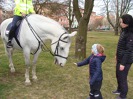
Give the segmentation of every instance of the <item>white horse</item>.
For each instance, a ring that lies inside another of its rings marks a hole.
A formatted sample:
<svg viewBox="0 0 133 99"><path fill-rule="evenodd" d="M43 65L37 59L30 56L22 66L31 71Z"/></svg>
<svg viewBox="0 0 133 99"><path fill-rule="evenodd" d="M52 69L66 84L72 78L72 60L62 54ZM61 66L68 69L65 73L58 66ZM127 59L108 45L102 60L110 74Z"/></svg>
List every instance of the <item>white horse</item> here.
<svg viewBox="0 0 133 99"><path fill-rule="evenodd" d="M12 40L13 48L6 48L6 43L7 45L8 38L6 35L6 29L8 25L12 22L12 18L6 20L2 22L1 27L1 37L3 41L5 49L6 52L9 59L9 64L10 70L11 72L15 72L15 69L12 60L13 49L17 49L22 50L24 55L26 67L25 78L26 79L25 82L26 85L30 85L31 83L30 79L29 78L30 58L30 54L33 53L34 53L34 55L32 67L32 78L33 80L37 80L36 71L36 65L35 65L39 54L43 48L41 47L45 45L44 42L48 39L52 40L51 41L51 49L52 51L46 46L50 53L54 56L55 62L55 64L59 64L60 66L64 66L66 62L69 52L69 48L71 44L71 37L75 35L77 33L75 32L74 32L70 34L58 23L55 21L51 19L40 15L34 14L33 15L27 16L21 23L21 27L19 31L18 39L20 43L21 47L18 44L15 39Z"/></svg>

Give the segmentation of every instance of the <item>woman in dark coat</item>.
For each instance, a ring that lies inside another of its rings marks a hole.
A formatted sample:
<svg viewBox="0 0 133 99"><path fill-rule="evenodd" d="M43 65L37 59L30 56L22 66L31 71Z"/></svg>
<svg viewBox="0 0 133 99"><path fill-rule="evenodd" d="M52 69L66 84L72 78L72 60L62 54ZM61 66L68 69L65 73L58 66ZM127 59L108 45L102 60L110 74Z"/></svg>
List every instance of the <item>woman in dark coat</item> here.
<svg viewBox="0 0 133 99"><path fill-rule="evenodd" d="M117 99L126 99L127 94L128 90L128 86L127 79L128 72L130 68L132 63L133 63L133 19L131 15L127 14L123 15L120 19L120 24L122 32L121 32L117 47L116 56L116 62L117 60L116 67L116 75L118 86L116 91L113 91L114 94L119 94L119 98L118 96Z"/></svg>

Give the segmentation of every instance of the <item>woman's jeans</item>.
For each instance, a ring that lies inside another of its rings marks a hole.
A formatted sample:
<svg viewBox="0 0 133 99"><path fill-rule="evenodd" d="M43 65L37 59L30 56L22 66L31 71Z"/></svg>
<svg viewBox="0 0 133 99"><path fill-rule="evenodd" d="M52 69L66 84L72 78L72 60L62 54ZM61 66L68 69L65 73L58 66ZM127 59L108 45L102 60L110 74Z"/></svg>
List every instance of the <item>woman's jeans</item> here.
<svg viewBox="0 0 133 99"><path fill-rule="evenodd" d="M8 40L13 40L11 39L15 36L15 32L18 27L18 26L21 22L23 18L23 17L15 15L14 14L13 20L11 24L11 26L12 24L11 29L9 33L9 37Z"/></svg>
<svg viewBox="0 0 133 99"><path fill-rule="evenodd" d="M127 93L128 91L128 87L127 78L128 72L131 66L131 64L126 64L124 70L122 71L119 70L120 66L120 63L117 63L116 66L116 76L118 85L117 89L120 93L120 97L122 98L126 98Z"/></svg>

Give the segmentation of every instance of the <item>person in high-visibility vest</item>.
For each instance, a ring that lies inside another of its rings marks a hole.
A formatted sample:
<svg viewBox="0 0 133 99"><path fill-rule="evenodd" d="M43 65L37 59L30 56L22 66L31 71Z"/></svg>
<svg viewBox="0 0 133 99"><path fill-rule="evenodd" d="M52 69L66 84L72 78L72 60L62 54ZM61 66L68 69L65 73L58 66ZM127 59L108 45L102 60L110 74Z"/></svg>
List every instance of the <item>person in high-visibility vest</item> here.
<svg viewBox="0 0 133 99"><path fill-rule="evenodd" d="M14 9L14 16L13 17L11 31L10 29L9 36L7 46L7 48L12 48L13 47L12 42L12 38L13 38L18 25L22 20L24 16L25 17L28 13L29 14L35 13L34 8L32 2L32 0L15 0L15 3L16 5Z"/></svg>

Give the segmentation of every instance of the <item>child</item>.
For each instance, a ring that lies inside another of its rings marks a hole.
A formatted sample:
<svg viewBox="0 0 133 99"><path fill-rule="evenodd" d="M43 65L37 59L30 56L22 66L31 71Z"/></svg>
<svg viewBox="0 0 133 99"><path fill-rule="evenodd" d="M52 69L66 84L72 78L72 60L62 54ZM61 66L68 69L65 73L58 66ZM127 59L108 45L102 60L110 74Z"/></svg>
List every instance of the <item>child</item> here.
<svg viewBox="0 0 133 99"><path fill-rule="evenodd" d="M89 80L90 88L90 98L86 98L89 99L103 99L102 96L101 92L100 91L102 84L102 78L103 80L102 71L102 63L105 59L107 57L103 54L104 52L104 47L102 45L98 44L94 44L92 47L92 54L86 59L81 62L75 63L73 63L79 67L81 67L81 66L89 64L90 82Z"/></svg>

